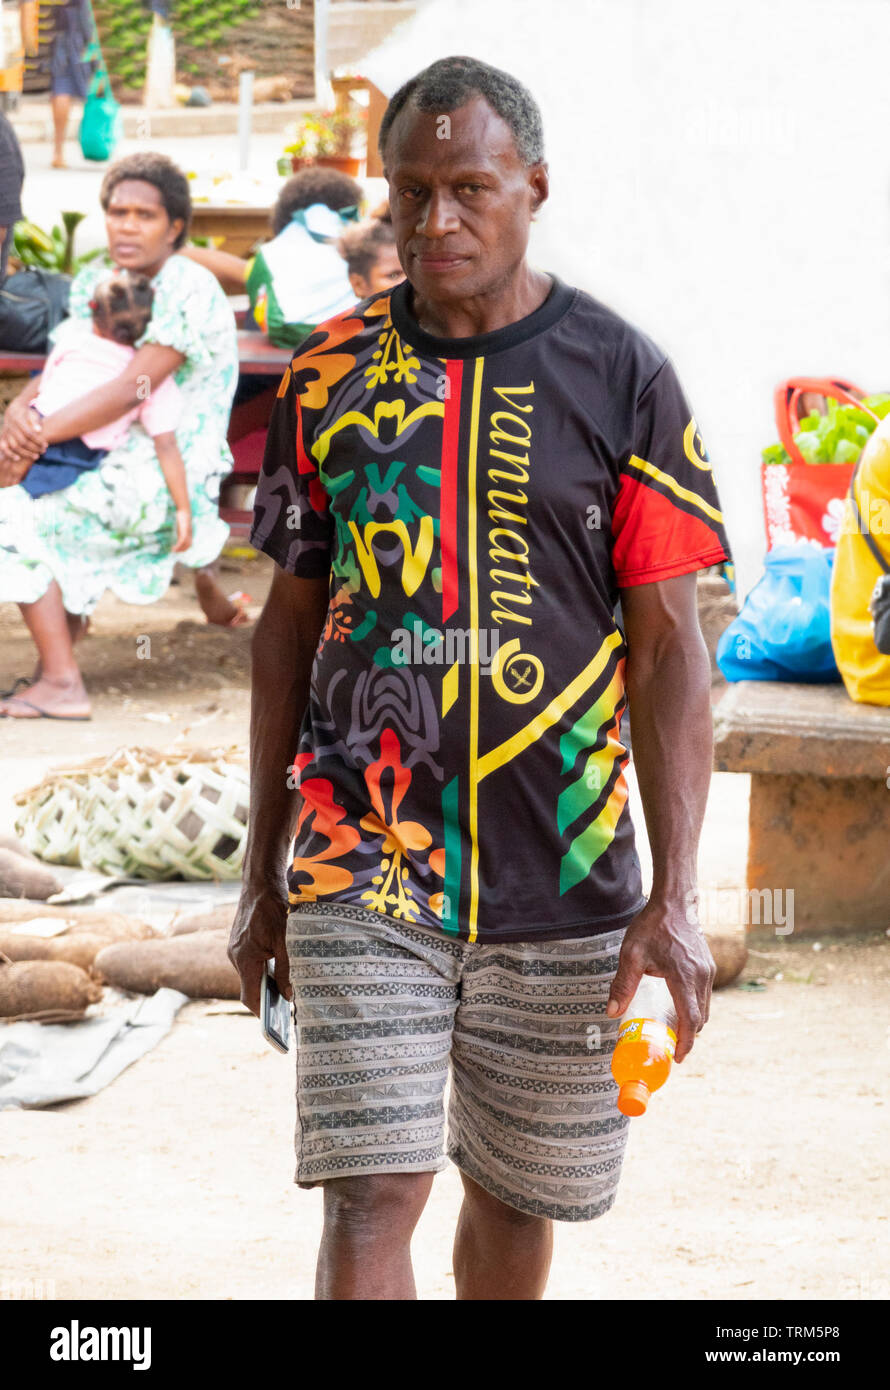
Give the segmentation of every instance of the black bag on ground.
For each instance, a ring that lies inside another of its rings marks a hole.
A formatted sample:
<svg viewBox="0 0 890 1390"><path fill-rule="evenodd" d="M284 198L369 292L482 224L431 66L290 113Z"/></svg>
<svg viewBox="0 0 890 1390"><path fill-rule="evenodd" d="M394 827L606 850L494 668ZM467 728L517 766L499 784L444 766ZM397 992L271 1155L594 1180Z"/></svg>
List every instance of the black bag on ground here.
<svg viewBox="0 0 890 1390"><path fill-rule="evenodd" d="M858 464L850 481L849 495L856 524L870 552L883 572L876 581L869 604L869 611L873 620L873 640L878 651L883 655L890 655L890 567L869 531L868 524L863 521L855 494L855 480L858 469Z"/></svg>
<svg viewBox="0 0 890 1390"><path fill-rule="evenodd" d="M50 347L49 333L67 315L71 276L30 267L9 276L0 290L0 351L47 353Z"/></svg>
<svg viewBox="0 0 890 1390"><path fill-rule="evenodd" d="M890 574L884 573L877 581L870 601L869 608L874 621L874 641L878 651L884 655L890 655Z"/></svg>

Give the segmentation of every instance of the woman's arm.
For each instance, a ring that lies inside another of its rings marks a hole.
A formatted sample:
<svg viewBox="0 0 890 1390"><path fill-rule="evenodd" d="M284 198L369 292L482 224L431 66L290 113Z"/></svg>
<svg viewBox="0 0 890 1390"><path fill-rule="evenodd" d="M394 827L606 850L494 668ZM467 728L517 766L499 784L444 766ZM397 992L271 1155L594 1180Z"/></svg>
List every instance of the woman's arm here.
<svg viewBox="0 0 890 1390"><path fill-rule="evenodd" d="M19 394L6 409L0 434L0 487L11 486L18 483L30 465L44 450L45 442L41 431L39 418L28 407L38 393L41 377L31 379Z"/></svg>
<svg viewBox="0 0 890 1390"><path fill-rule="evenodd" d="M81 436L119 419L133 408L145 402L151 390L155 389L185 361L185 356L171 347L150 343L138 349L125 370L114 380L46 417L43 422L44 445Z"/></svg>
<svg viewBox="0 0 890 1390"><path fill-rule="evenodd" d="M176 541L172 548L173 554L189 549L192 541L191 512L184 462L177 444L175 432L170 431L153 437L153 441L161 468L176 510Z"/></svg>
<svg viewBox="0 0 890 1390"><path fill-rule="evenodd" d="M189 245L181 250L180 254L210 270L228 293L243 293L245 290L250 262L227 252L209 247L198 247Z"/></svg>

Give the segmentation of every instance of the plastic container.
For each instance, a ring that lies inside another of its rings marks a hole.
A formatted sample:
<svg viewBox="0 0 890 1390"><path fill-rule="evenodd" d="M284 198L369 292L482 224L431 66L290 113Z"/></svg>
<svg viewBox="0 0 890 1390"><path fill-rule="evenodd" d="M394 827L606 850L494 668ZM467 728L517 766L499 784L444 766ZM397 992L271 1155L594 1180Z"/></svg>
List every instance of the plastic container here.
<svg viewBox="0 0 890 1390"><path fill-rule="evenodd" d="M669 1076L677 1040L677 1015L665 979L644 975L629 1007L621 1019L617 1041L612 1060L612 1075L619 1087L617 1106L623 1115L635 1117L645 1113L652 1093L660 1088Z"/></svg>

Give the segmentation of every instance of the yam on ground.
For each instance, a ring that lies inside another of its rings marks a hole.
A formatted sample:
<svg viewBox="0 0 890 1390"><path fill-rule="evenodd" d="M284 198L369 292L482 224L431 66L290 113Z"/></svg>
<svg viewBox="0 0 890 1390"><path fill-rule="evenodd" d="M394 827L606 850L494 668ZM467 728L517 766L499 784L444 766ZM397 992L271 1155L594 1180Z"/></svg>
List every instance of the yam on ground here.
<svg viewBox="0 0 890 1390"><path fill-rule="evenodd" d="M227 938L219 930L157 940L117 944L104 948L95 958L94 969L104 980L118 988L150 995L163 986L176 989L193 998L240 998L240 978L227 958Z"/></svg>
<svg viewBox="0 0 890 1390"><path fill-rule="evenodd" d="M722 988L732 983L743 970L748 958L748 950L744 935L740 932L713 933L706 930L706 939L717 968L714 984L715 989Z"/></svg>
<svg viewBox="0 0 890 1390"><path fill-rule="evenodd" d="M225 904L191 915L175 921L172 928L172 937L202 931L213 931L220 930L231 931L238 903Z"/></svg>
<svg viewBox="0 0 890 1390"><path fill-rule="evenodd" d="M114 942L150 940L160 935L150 924L124 914L87 912L66 929L65 936L75 936L81 934L102 937L106 944Z"/></svg>
<svg viewBox="0 0 890 1390"><path fill-rule="evenodd" d="M57 918L66 921L65 935L84 933L102 936L108 941L148 939L159 935L151 925L136 918L124 914L90 908L48 905L40 901L25 901L0 898L0 930L5 925L27 922L32 919Z"/></svg>
<svg viewBox="0 0 890 1390"><path fill-rule="evenodd" d="M63 885L53 872L38 861L33 861L14 850L0 847L0 897L11 898L25 898L41 901L62 890Z"/></svg>
<svg viewBox="0 0 890 1390"><path fill-rule="evenodd" d="M103 988L85 972L70 962L37 960L25 962L0 962L0 1018L11 1020L65 1021L82 1017L87 1007L101 998Z"/></svg>
<svg viewBox="0 0 890 1390"><path fill-rule="evenodd" d="M30 862L35 863L39 863L38 857L31 852L25 845L23 840L14 835L4 834L0 834L0 849L4 849L12 851L19 854Z"/></svg>
<svg viewBox="0 0 890 1390"><path fill-rule="evenodd" d="M108 938L81 933L71 935L65 934L53 937L35 936L7 931L0 931L0 952L13 961L40 960L67 961L89 971L97 953L109 945Z"/></svg>

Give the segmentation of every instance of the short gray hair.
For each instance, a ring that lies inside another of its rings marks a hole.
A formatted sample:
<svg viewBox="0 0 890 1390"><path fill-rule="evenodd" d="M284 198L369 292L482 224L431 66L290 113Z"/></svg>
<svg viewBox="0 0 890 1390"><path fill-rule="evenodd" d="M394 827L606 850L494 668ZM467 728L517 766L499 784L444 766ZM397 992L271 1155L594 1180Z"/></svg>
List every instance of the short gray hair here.
<svg viewBox="0 0 890 1390"><path fill-rule="evenodd" d="M453 56L436 61L400 87L389 101L380 126L378 147L382 157L389 133L398 115L410 100L423 112L451 112L476 96L481 96L509 127L513 135L518 155L527 167L544 161L543 124L539 107L526 87L509 73L468 56Z"/></svg>

